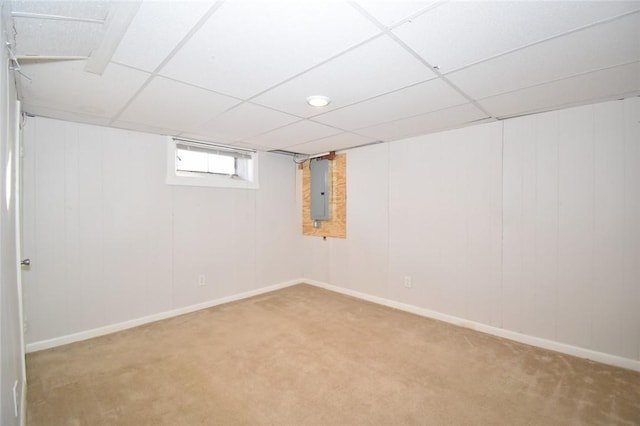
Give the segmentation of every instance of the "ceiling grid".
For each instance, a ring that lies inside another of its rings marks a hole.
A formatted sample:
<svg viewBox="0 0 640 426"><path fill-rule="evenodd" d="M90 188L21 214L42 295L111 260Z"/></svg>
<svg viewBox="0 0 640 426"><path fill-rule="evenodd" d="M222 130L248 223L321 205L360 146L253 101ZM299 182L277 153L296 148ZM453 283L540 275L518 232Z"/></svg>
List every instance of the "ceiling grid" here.
<svg viewBox="0 0 640 426"><path fill-rule="evenodd" d="M128 7L130 15L113 18L120 2L113 0L80 1L22 0L2 2L15 33L9 36L23 75L15 75L24 111L33 115L198 139L264 150L280 150L311 154L400 139L490 121L578 105L640 95L640 1L559 1L307 0L224 0L137 0ZM324 95L331 100L326 107L310 107L305 101L311 95ZM119 20L110 32L105 25L109 17Z"/></svg>

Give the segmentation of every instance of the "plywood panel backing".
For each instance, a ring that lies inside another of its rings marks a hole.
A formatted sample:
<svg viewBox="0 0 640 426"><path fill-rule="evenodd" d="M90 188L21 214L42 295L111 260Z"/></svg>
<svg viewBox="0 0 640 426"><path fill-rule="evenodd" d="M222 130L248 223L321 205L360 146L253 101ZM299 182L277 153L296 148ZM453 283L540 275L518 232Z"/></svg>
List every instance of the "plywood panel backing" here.
<svg viewBox="0 0 640 426"><path fill-rule="evenodd" d="M320 236L325 237L346 238L346 154L339 154L330 163L331 185L330 204L329 208L331 213L330 220L320 221L320 228L314 228L310 213L310 175L309 162L303 163L303 183L302 187L303 195L302 219L303 229L303 235Z"/></svg>

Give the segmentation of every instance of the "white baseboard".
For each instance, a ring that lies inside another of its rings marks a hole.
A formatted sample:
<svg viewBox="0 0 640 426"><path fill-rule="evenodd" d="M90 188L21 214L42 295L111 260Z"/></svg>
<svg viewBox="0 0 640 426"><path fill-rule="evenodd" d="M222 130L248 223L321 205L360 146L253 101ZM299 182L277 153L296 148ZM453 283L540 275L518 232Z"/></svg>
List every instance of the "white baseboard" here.
<svg viewBox="0 0 640 426"><path fill-rule="evenodd" d="M222 304L244 299L301 283L303 281L296 279L233 295L197 304L179 308L135 319L67 335L46 340L30 343L26 345L26 352L29 353L47 349L92 338L105 335L157 321L189 313Z"/></svg>
<svg viewBox="0 0 640 426"><path fill-rule="evenodd" d="M520 333L488 325L435 311L340 287L311 279L301 278L241 293L140 318L98 328L50 339L27 344L26 353L34 352L55 347L104 335L207 308L218 305L244 299L302 283L304 283L378 304L401 310L425 317L434 319L526 344L543 348L602 363L636 371L640 371L640 361L609 354Z"/></svg>
<svg viewBox="0 0 640 426"><path fill-rule="evenodd" d="M309 279L302 279L299 281L318 287L364 300L430 318L504 338L526 344L610 365L640 372L640 361L592 350L520 333L492 326L423 308L375 296L313 280Z"/></svg>
<svg viewBox="0 0 640 426"><path fill-rule="evenodd" d="M21 392L20 415L20 425L22 426L26 426L26 421L27 413L26 409L27 399L27 383L25 378L23 378L22 381Z"/></svg>

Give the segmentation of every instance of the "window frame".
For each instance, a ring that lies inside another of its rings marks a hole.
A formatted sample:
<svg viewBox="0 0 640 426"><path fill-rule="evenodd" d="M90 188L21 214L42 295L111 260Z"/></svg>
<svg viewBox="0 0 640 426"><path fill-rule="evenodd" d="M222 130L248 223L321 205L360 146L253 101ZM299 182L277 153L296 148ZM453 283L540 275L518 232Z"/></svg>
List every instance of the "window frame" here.
<svg viewBox="0 0 640 426"><path fill-rule="evenodd" d="M194 140L174 137L167 137L167 166L166 183L170 185L213 187L248 189L258 189L258 158L259 156L257 151ZM236 158L236 175L230 175L202 172L194 172L177 170L176 160L178 145L186 145L193 144L206 150L210 146L212 151L221 150L239 153L250 158Z"/></svg>

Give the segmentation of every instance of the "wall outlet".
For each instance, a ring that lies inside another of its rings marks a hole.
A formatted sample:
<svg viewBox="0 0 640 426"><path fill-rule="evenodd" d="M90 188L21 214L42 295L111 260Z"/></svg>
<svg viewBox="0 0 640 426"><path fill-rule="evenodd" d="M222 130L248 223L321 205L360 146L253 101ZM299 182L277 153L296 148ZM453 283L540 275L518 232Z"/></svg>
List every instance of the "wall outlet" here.
<svg viewBox="0 0 640 426"><path fill-rule="evenodd" d="M206 284L206 278L205 274L199 274L198 277L198 286L205 286Z"/></svg>
<svg viewBox="0 0 640 426"><path fill-rule="evenodd" d="M412 286L412 280L411 276L405 276L404 279L404 287L409 288L413 287Z"/></svg>

